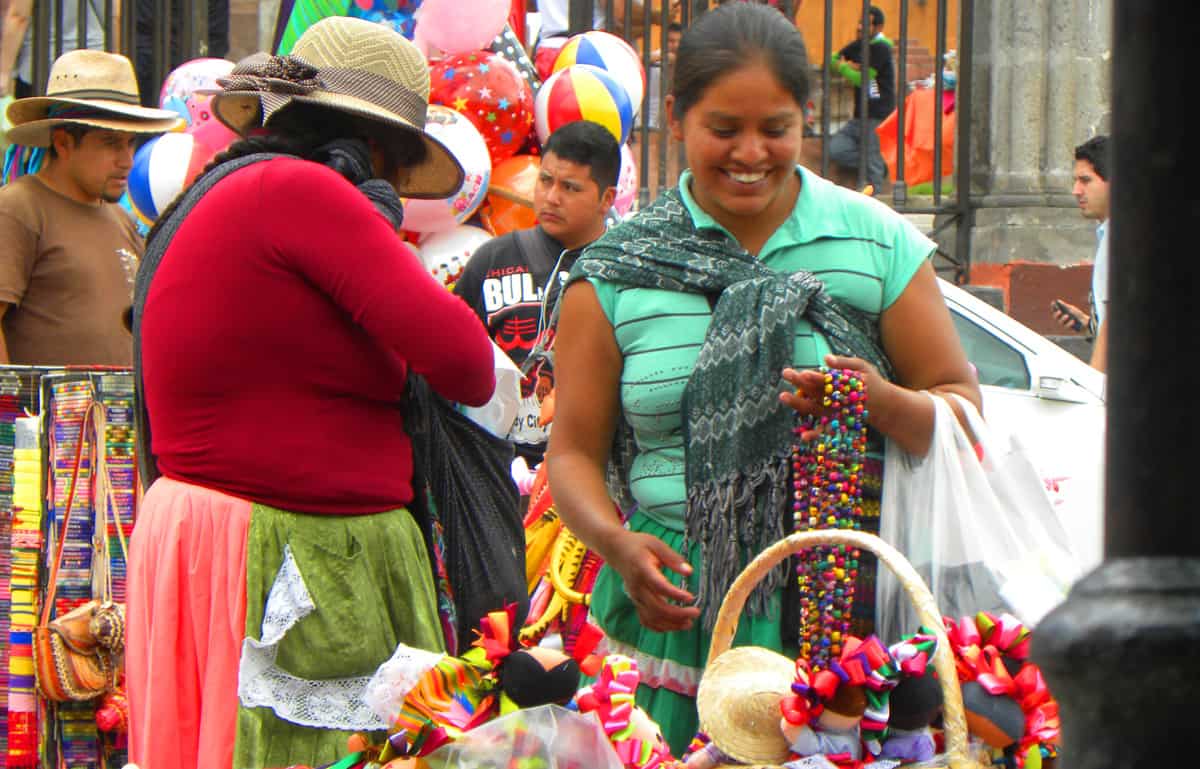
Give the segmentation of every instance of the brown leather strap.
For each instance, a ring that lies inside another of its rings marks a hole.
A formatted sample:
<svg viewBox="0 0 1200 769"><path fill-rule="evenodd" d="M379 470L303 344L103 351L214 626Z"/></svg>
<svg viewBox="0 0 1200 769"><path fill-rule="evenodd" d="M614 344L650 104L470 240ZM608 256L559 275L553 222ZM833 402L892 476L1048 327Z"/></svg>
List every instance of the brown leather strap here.
<svg viewBox="0 0 1200 769"><path fill-rule="evenodd" d="M48 623L57 590L57 579L73 506L83 453L83 448L87 440L87 430L92 421L93 410L98 404L92 399L84 413L83 421L81 425L67 501L64 512L57 549L49 577L48 593L43 607L40 625L44 626Z"/></svg>

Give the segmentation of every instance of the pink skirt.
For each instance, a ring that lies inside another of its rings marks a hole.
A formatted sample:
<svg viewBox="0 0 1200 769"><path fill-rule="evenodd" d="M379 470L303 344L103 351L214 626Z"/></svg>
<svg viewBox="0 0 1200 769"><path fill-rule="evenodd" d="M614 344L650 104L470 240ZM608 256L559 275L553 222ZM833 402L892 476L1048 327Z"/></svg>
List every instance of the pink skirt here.
<svg viewBox="0 0 1200 769"><path fill-rule="evenodd" d="M246 544L252 504L246 500L163 477L155 481L144 496L130 544L127 604L126 682L130 708L129 760L143 769L231 769L237 724L239 657L245 633L246 595Z"/></svg>

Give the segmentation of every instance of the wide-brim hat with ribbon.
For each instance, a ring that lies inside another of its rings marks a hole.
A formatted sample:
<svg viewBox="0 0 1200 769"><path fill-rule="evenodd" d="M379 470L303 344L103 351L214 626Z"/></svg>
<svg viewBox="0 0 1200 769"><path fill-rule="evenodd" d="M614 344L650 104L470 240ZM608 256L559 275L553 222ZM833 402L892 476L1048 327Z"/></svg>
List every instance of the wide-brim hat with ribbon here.
<svg viewBox="0 0 1200 769"><path fill-rule="evenodd" d="M45 95L14 100L6 112L11 127L6 134L9 143L35 147L49 147L52 128L66 124L76 124L102 129L143 134L165 133L181 127L185 122L174 111L142 107L133 66L127 57L103 51L83 49L64 53L52 65Z"/></svg>
<svg viewBox="0 0 1200 769"><path fill-rule="evenodd" d="M270 127L272 119L291 104L308 104L334 110L368 121L382 135L405 141L415 138L426 146L425 158L410 168L400 194L407 197L437 199L451 196L463 185L464 171L449 149L425 131L430 84L429 66L418 48L403 36L383 25L352 17L329 17L310 26L298 39L289 56L256 55L238 63L231 73L218 81L224 89L213 97L213 112L220 121L243 136L258 127Z"/></svg>
<svg viewBox="0 0 1200 769"><path fill-rule="evenodd" d="M731 648L712 661L704 672L696 694L700 728L723 754L744 764L780 765L789 759L789 745L781 730L781 701L791 693L791 685L795 672L795 662L779 653L760 647L747 646Z"/></svg>

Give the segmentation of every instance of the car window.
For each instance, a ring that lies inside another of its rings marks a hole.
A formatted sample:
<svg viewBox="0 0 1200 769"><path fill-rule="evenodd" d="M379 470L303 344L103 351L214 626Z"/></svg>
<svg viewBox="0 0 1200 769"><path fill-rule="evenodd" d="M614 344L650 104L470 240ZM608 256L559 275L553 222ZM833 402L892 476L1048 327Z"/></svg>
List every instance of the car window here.
<svg viewBox="0 0 1200 769"><path fill-rule="evenodd" d="M1023 355L1003 340L995 336L985 327L979 325L951 308L951 316L968 359L976 368L980 384L996 386L1012 389L1031 389L1031 377Z"/></svg>

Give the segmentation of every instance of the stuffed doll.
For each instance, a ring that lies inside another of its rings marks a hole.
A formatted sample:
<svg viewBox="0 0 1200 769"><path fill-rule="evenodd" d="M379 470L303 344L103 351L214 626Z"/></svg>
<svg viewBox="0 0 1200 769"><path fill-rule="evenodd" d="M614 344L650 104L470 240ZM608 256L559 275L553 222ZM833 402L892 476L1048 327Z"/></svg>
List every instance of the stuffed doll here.
<svg viewBox="0 0 1200 769"><path fill-rule="evenodd" d="M595 713L625 769L653 769L676 763L658 725L633 701L641 678L634 659L621 655L613 654L604 657L595 683L579 690L574 699L575 707L582 713Z"/></svg>
<svg viewBox="0 0 1200 769"><path fill-rule="evenodd" d="M873 635L864 640L849 636L838 658L830 662L827 669L811 671L806 660L797 660L791 696L785 697L780 706L782 714L780 726L794 757L823 756L835 763L858 762L864 758L864 746L874 755L880 750L879 738L887 724L889 712L889 692L895 685L898 671L890 654Z"/></svg>
<svg viewBox="0 0 1200 769"><path fill-rule="evenodd" d="M1015 617L1005 614L998 617L981 611L974 618L964 617L958 622L946 618L947 635L954 653L969 733L1003 755L1006 761L1018 767L1041 766L1044 758L1053 758L1060 731L1058 705L1051 695L1039 669L1028 658L1030 632Z"/></svg>
<svg viewBox="0 0 1200 769"><path fill-rule="evenodd" d="M919 632L890 647L889 651L899 668L900 680L890 694L888 725L879 758L895 759L906 763L932 760L936 753L936 745L931 726L940 716L943 702L941 686L929 664L936 646L936 637L924 627Z"/></svg>
<svg viewBox="0 0 1200 769"><path fill-rule="evenodd" d="M562 652L546 647L520 647L517 642L516 605L511 603L504 611L491 612L482 621L471 649L459 657L433 656L434 662L421 658L418 675L408 670L405 695L397 713L389 714L391 726L387 743L380 749L379 762L384 763L403 757L424 756L492 718L518 709L553 703L565 705L571 701L577 689L580 672L579 663Z"/></svg>
<svg viewBox="0 0 1200 769"><path fill-rule="evenodd" d="M821 704L814 719L810 710L809 716L801 722L794 721L785 716L781 721L781 728L789 744L791 752L799 757L823 755L834 761L860 761L863 756L863 744L861 725L867 704L864 687L844 682L837 686L834 696Z"/></svg>
<svg viewBox="0 0 1200 769"><path fill-rule="evenodd" d="M539 646L515 650L504 658L498 669L502 714L521 708L529 708L545 704L567 705L572 699L578 688L580 673L579 663L560 650Z"/></svg>

